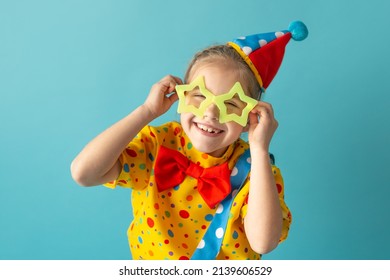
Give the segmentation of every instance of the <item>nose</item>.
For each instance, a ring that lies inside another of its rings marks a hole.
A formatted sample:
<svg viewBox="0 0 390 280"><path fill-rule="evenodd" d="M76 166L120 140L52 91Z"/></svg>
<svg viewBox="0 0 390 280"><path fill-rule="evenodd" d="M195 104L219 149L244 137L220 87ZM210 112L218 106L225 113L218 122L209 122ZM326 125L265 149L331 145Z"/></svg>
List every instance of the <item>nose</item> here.
<svg viewBox="0 0 390 280"><path fill-rule="evenodd" d="M216 104L212 103L206 108L204 114L203 113L203 118L207 118L211 120L219 120L219 118L220 112L218 106Z"/></svg>

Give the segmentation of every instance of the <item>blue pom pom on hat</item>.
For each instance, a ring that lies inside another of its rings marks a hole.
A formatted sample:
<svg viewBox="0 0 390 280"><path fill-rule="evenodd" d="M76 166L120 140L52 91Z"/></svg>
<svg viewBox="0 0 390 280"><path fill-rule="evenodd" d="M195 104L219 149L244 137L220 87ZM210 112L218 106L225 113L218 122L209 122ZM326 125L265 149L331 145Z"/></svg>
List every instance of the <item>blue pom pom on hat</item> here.
<svg viewBox="0 0 390 280"><path fill-rule="evenodd" d="M301 41L308 37L308 30L305 24L300 21L292 21L287 30L249 35L250 36L240 37L228 43L231 46L240 54L254 73L259 84L263 91L267 88L275 76L280 66L284 56L285 48L291 38L296 41Z"/></svg>
<svg viewBox="0 0 390 280"><path fill-rule="evenodd" d="M293 40L297 41L301 41L307 38L308 34L308 30L306 26L303 22L299 21L294 21L292 22L291 22L288 28L289 33L290 32L293 39Z"/></svg>

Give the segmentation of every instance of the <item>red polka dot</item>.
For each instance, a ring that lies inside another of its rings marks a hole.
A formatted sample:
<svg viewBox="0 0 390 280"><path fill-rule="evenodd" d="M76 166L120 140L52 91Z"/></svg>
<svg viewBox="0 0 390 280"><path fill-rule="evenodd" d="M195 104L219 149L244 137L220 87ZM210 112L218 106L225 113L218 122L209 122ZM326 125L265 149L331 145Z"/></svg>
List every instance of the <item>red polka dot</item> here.
<svg viewBox="0 0 390 280"><path fill-rule="evenodd" d="M180 132L181 131L179 127L176 127L174 130L174 135L177 136Z"/></svg>
<svg viewBox="0 0 390 280"><path fill-rule="evenodd" d="M193 200L193 196L192 195L188 195L186 198L187 201L192 201Z"/></svg>
<svg viewBox="0 0 390 280"><path fill-rule="evenodd" d="M235 244L235 248L237 248L241 245L238 243L237 243Z"/></svg>
<svg viewBox="0 0 390 280"><path fill-rule="evenodd" d="M184 234L184 237L187 238L190 236L188 234Z"/></svg>
<svg viewBox="0 0 390 280"><path fill-rule="evenodd" d="M166 244L169 244L169 240L165 239L167 240L164 240L165 245Z"/></svg>
<svg viewBox="0 0 390 280"><path fill-rule="evenodd" d="M280 192L281 194L282 188L283 187L279 184L276 184L276 186L279 194Z"/></svg>
<svg viewBox="0 0 390 280"><path fill-rule="evenodd" d="M184 218L182 219L186 219L191 215L185 210L181 210L179 213L180 217Z"/></svg>
<svg viewBox="0 0 390 280"><path fill-rule="evenodd" d="M188 260L190 259L186 256L182 256L178 259L181 260Z"/></svg>
<svg viewBox="0 0 390 280"><path fill-rule="evenodd" d="M203 230L206 229L206 225L202 225L201 227Z"/></svg>
<svg viewBox="0 0 390 280"><path fill-rule="evenodd" d="M147 221L148 226L152 228L154 225L154 221L150 218L148 216Z"/></svg>
<svg viewBox="0 0 390 280"><path fill-rule="evenodd" d="M152 133L154 132L150 132L150 134L153 138L154 137L156 136Z"/></svg>
<svg viewBox="0 0 390 280"><path fill-rule="evenodd" d="M131 157L137 157L137 154L135 150L130 149L126 149L126 153Z"/></svg>
<svg viewBox="0 0 390 280"><path fill-rule="evenodd" d="M183 243L182 246L184 249L188 249L188 245L185 243Z"/></svg>
<svg viewBox="0 0 390 280"><path fill-rule="evenodd" d="M181 146L184 147L185 145L185 141L184 137L181 137L180 140Z"/></svg>
<svg viewBox="0 0 390 280"><path fill-rule="evenodd" d="M160 204L156 203L155 202L154 207L157 211L159 209L159 205Z"/></svg>

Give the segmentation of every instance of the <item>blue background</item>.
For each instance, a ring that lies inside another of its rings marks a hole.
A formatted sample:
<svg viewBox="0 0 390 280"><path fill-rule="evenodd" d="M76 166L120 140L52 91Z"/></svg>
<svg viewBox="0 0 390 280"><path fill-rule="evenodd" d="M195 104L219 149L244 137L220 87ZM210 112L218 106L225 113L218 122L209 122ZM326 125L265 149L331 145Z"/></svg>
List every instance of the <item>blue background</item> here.
<svg viewBox="0 0 390 280"><path fill-rule="evenodd" d="M88 141L109 126L126 115L143 102L153 84L167 74L182 76L189 60L196 51L215 43L224 43L239 36L285 29L292 20L300 19L307 24L310 34L306 41L289 43L283 65L268 91L266 101L273 104L280 125L272 143L272 150L283 173L286 186L286 200L293 213L293 223L288 240L263 258L271 259L390 259L389 194L390 131L389 127L390 59L388 30L390 2L384 0L362 1L327 0L263 1L154 1L70 0L0 1L0 6L0 259L130 259L126 231L131 218L130 191L125 189L110 190L103 187L87 188L79 187L71 179L69 167L72 160ZM159 124L179 117L173 109L152 124Z"/></svg>

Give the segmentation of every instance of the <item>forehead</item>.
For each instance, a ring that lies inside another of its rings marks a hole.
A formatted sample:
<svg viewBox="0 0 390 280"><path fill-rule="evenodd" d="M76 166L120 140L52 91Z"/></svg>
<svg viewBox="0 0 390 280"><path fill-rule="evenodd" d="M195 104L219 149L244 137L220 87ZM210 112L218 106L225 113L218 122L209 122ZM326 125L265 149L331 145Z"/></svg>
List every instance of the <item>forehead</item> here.
<svg viewBox="0 0 390 280"><path fill-rule="evenodd" d="M201 63L194 65L194 66L189 75L187 83L191 83L195 79L200 76L204 76L205 85L207 89L215 94L220 94L228 92L232 88L236 82L241 82L242 86L246 87L244 80L240 78L239 70L238 72L232 64L222 63L214 63Z"/></svg>

